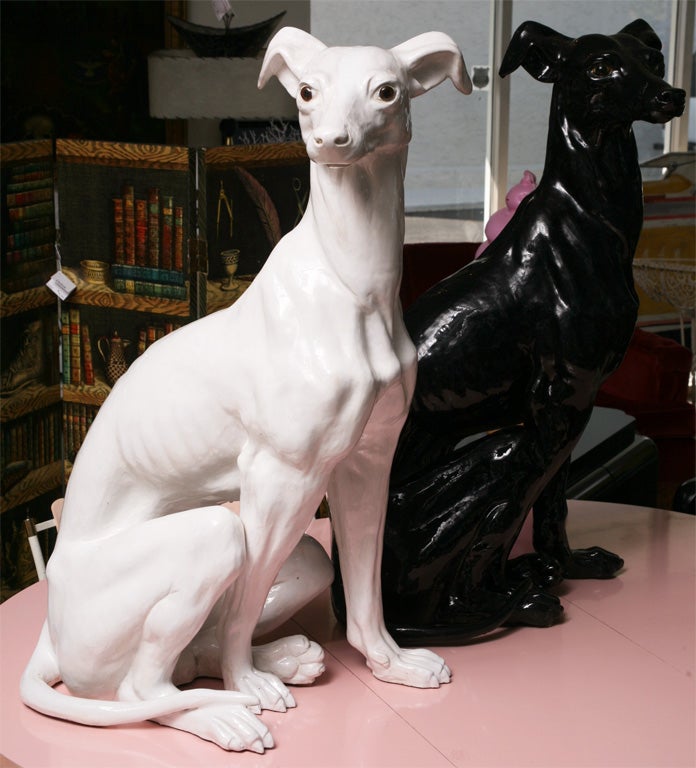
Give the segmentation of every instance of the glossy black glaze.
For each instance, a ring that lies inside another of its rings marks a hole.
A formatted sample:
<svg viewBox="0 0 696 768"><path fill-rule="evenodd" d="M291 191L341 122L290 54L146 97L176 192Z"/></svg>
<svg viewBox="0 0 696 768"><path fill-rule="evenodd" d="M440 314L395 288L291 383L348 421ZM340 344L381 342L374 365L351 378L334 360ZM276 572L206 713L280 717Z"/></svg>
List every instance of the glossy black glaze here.
<svg viewBox="0 0 696 768"><path fill-rule="evenodd" d="M600 548L571 550L566 534L566 482L570 454L586 426L600 384L621 362L635 325L638 304L630 266L642 223L642 188L632 121L666 122L683 111L685 93L666 84L659 39L646 22L638 20L614 36L590 35L573 40L533 21L522 24L512 38L499 73L504 77L522 65L538 81L553 83L546 163L538 188L522 202L512 220L480 258L426 292L404 315L419 354L418 378L411 413L402 434L393 465L382 571L385 615L393 635L402 643L456 643L504 624L550 625L563 615L560 600L544 591L562 578L611 578L623 565L621 558ZM508 562L509 553L533 504L535 555ZM333 588L337 614L343 613L340 573ZM463 438L486 433L462 446Z"/></svg>

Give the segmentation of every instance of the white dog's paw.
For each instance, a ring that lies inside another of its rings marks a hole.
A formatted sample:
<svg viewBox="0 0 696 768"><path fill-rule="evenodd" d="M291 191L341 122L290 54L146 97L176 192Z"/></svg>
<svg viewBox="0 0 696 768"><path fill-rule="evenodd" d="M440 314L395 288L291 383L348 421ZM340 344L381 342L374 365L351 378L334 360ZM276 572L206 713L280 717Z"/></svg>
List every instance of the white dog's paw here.
<svg viewBox="0 0 696 768"><path fill-rule="evenodd" d="M235 690L248 694L259 700L260 709L284 712L288 709L296 706L293 696L276 674L254 669L249 669L236 677Z"/></svg>
<svg viewBox="0 0 696 768"><path fill-rule="evenodd" d="M299 685L310 684L325 671L324 654L322 647L302 635L293 635L259 646L254 646L252 650L254 666L259 670L275 674L284 684Z"/></svg>
<svg viewBox="0 0 696 768"><path fill-rule="evenodd" d="M405 649L397 648L397 653L373 653L366 657L366 663L376 677L382 681L400 684L420 688L437 688L442 684L449 683L451 678L451 672L443 659L438 655L426 649Z"/></svg>
<svg viewBox="0 0 696 768"><path fill-rule="evenodd" d="M232 704L226 705L215 704L184 711L155 719L161 724L192 733L201 738L213 742L225 750L236 751L253 751L261 754L267 749L273 748L274 742L270 732L263 722L246 707Z"/></svg>

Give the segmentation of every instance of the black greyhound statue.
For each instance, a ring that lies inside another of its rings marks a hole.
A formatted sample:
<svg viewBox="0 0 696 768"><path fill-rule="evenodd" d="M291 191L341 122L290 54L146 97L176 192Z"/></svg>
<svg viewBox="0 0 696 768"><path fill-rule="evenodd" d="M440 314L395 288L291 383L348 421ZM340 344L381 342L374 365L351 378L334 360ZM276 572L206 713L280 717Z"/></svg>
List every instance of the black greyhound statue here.
<svg viewBox="0 0 696 768"><path fill-rule="evenodd" d="M536 190L523 200L511 221L479 258L426 292L405 313L406 324L419 353L418 379L410 415L402 433L393 464L382 568L384 610L388 626L401 643L456 644L505 624L547 626L559 620L563 610L559 599L545 590L563 578L611 578L624 564L620 557L600 548L571 550L566 533L566 485L571 452L587 425L599 386L621 362L636 322L638 302L632 279L632 259L642 226L642 184L632 123L638 119L661 124L682 113L686 93L665 83L660 39L646 22L638 19L613 36L594 34L572 39L534 21L521 24L511 40L499 72L504 77L521 66L538 81L553 83L545 170ZM532 506L535 554L507 562L510 551ZM344 612L339 568L332 595L337 616Z"/></svg>

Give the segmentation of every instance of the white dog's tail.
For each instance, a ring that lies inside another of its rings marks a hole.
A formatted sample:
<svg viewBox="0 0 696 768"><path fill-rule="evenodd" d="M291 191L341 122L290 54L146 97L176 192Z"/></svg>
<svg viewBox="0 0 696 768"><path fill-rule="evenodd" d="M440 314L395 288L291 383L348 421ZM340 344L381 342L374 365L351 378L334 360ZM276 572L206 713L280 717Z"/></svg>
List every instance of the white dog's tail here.
<svg viewBox="0 0 696 768"><path fill-rule="evenodd" d="M140 722L215 703L220 704L244 706L258 706L258 701L255 697L232 691L195 689L183 691L149 700L129 702L91 699L76 697L61 693L52 687L60 681L60 671L46 622L44 624L37 646L21 678L20 687L21 698L26 705L43 714L77 723L94 726L108 726Z"/></svg>

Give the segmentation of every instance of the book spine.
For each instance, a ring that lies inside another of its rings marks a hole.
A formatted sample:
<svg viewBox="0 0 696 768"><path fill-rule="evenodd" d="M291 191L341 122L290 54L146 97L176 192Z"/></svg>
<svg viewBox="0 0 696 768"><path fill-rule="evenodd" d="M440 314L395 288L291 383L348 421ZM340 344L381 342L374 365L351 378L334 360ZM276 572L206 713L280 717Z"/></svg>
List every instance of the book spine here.
<svg viewBox="0 0 696 768"><path fill-rule="evenodd" d="M47 216L51 216L53 212L53 203L52 200L49 202L45 202L29 205L10 208L8 210L9 222L15 222L22 221L28 219L34 219Z"/></svg>
<svg viewBox="0 0 696 768"><path fill-rule="evenodd" d="M172 269L173 263L173 239L174 217L173 200L172 196L168 195L163 198L162 215L161 240L161 267L165 269Z"/></svg>
<svg viewBox="0 0 696 768"><path fill-rule="evenodd" d="M114 278L113 283L114 289L119 292L161 298L179 299L184 300L187 298L187 290L186 286L166 284L119 278Z"/></svg>
<svg viewBox="0 0 696 768"><path fill-rule="evenodd" d="M16 250L8 250L5 256L5 261L8 266L16 265L18 267L22 266L27 262L36 261L42 259L52 258L53 252L53 246L50 242L42 245L32 246Z"/></svg>
<svg viewBox="0 0 696 768"><path fill-rule="evenodd" d="M55 450L55 432L56 414L54 412L48 415L47 422L46 447L46 463L50 463L56 460L58 457Z"/></svg>
<svg viewBox="0 0 696 768"><path fill-rule="evenodd" d="M143 267L136 265L112 265L111 274L113 278L120 278L128 280L137 280L145 282L152 282L179 285L184 285L184 276L182 272L157 268Z"/></svg>
<svg viewBox="0 0 696 768"><path fill-rule="evenodd" d="M114 260L116 264L123 264L125 260L124 221L124 200L118 196L112 199L113 224L114 230Z"/></svg>
<svg viewBox="0 0 696 768"><path fill-rule="evenodd" d="M29 435L31 431L31 426L33 423L33 419L23 423L23 427L20 433L20 457L27 457L29 453Z"/></svg>
<svg viewBox="0 0 696 768"><path fill-rule="evenodd" d="M148 236L148 224L147 201L140 198L135 198L135 265L145 265L147 262Z"/></svg>
<svg viewBox="0 0 696 768"><path fill-rule="evenodd" d="M72 453L73 457L76 455L80 447L80 429L79 404L72 404L71 415L71 419Z"/></svg>
<svg viewBox="0 0 696 768"><path fill-rule="evenodd" d="M48 201L52 201L53 197L53 190L49 187L44 186L39 188L22 192L8 193L6 196L6 203L9 209L20 206L29 206L36 203Z"/></svg>
<svg viewBox="0 0 696 768"><path fill-rule="evenodd" d="M64 402L62 412L62 451L65 458L69 460L69 439L68 435L69 427L69 414L70 404Z"/></svg>
<svg viewBox="0 0 696 768"><path fill-rule="evenodd" d="M30 435L31 443L31 454L36 460L40 467L47 463L46 456L48 427L47 416L44 412L40 414L35 414L33 420L33 425L30 421L30 428L32 428L32 434Z"/></svg>
<svg viewBox="0 0 696 768"><path fill-rule="evenodd" d="M13 176L11 181L8 182L7 189L7 194L16 194L41 189L53 189L53 181L52 174L49 173L47 176L33 180L23 181L17 181L17 176Z"/></svg>
<svg viewBox="0 0 696 768"><path fill-rule="evenodd" d="M95 417L98 410L98 407L93 406L88 408L87 413L87 431L88 431L93 422Z"/></svg>
<svg viewBox="0 0 696 768"><path fill-rule="evenodd" d="M6 242L8 248L13 249L20 249L29 246L40 245L48 243L51 245L54 238L54 230L52 226L45 226L34 230L16 232L12 234L8 234Z"/></svg>
<svg viewBox="0 0 696 768"><path fill-rule="evenodd" d="M38 217L13 221L8 221L7 225L10 233L23 233L33 231L51 226L53 225L54 221L52 214Z"/></svg>
<svg viewBox="0 0 696 768"><path fill-rule="evenodd" d="M132 185L126 184L123 188L122 196L123 200L124 230L124 259L126 264L135 264L135 253L136 249L135 240L135 206L134 189Z"/></svg>
<svg viewBox="0 0 696 768"><path fill-rule="evenodd" d="M71 372L70 367L71 359L70 340L71 342L70 331L70 321L68 308L61 311L61 330L62 352L62 380L65 385L70 384L71 378Z"/></svg>
<svg viewBox="0 0 696 768"><path fill-rule="evenodd" d="M12 176L12 184L21 184L39 181L45 182L53 180L53 173L50 164L45 164L40 168L37 164L33 169L29 166L23 166L23 173L14 173Z"/></svg>
<svg viewBox="0 0 696 768"><path fill-rule="evenodd" d="M1 281L2 290L6 293L15 293L43 286L46 282L55 266L55 262L38 262L36 263L44 265L44 269L38 269L34 274L13 278L7 278L3 277Z"/></svg>
<svg viewBox="0 0 696 768"><path fill-rule="evenodd" d="M84 323L81 328L82 348L83 365L84 375L84 384L89 385L94 385L95 379L92 356L91 340L88 326Z"/></svg>
<svg viewBox="0 0 696 768"><path fill-rule="evenodd" d="M81 383L81 349L80 326L80 313L78 308L69 308L70 330L71 375L71 384L78 385Z"/></svg>
<svg viewBox="0 0 696 768"><path fill-rule="evenodd" d="M41 466L47 464L49 460L49 420L48 415L44 413L40 417L38 427L35 438L35 444L33 449L34 455L38 456L38 460Z"/></svg>
<svg viewBox="0 0 696 768"><path fill-rule="evenodd" d="M37 418L31 417L29 423L31 438L31 455L36 465L41 466L45 465L45 414L41 414Z"/></svg>
<svg viewBox="0 0 696 768"><path fill-rule="evenodd" d="M148 191L148 200L147 204L148 216L147 239L147 265L156 268L160 266L160 196L158 188L150 188Z"/></svg>
<svg viewBox="0 0 696 768"><path fill-rule="evenodd" d="M184 243L183 220L183 206L175 206L174 211L174 241L173 264L173 268L178 271L183 271L184 265Z"/></svg>
<svg viewBox="0 0 696 768"><path fill-rule="evenodd" d="M136 355L138 356L142 355L145 351L147 347L147 329L140 329L138 338Z"/></svg>
<svg viewBox="0 0 696 768"><path fill-rule="evenodd" d="M81 447L83 443L86 436L87 428L87 405L81 405L79 412L79 421L80 427L79 436L80 434L79 443L79 447Z"/></svg>
<svg viewBox="0 0 696 768"><path fill-rule="evenodd" d="M8 457L8 463L16 461L18 457L17 437L17 433L18 425L12 425L9 429L9 449L7 453Z"/></svg>

